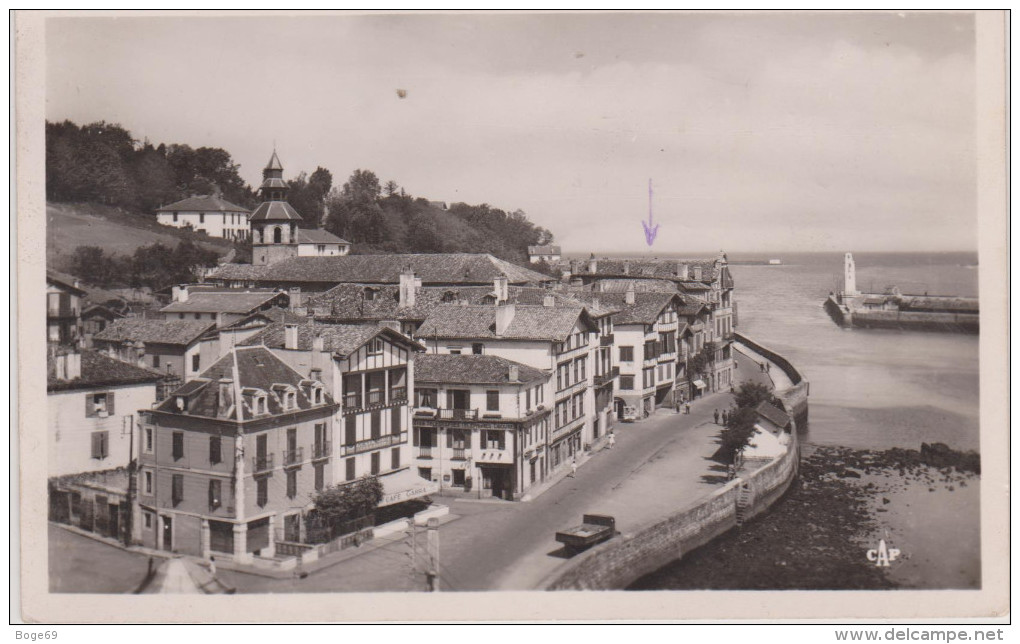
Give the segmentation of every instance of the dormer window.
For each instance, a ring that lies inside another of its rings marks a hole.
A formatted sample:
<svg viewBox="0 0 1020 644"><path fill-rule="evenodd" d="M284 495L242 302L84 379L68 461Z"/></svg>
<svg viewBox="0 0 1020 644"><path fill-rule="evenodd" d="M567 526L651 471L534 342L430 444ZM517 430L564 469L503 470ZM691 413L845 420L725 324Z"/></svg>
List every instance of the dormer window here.
<svg viewBox="0 0 1020 644"><path fill-rule="evenodd" d="M297 403L296 392L286 392L284 399L285 401L285 409L297 409Z"/></svg>
<svg viewBox="0 0 1020 644"><path fill-rule="evenodd" d="M366 301L375 301L377 294L377 289L368 287L363 290L363 299Z"/></svg>
<svg viewBox="0 0 1020 644"><path fill-rule="evenodd" d="M176 396L176 405L178 410L182 412L187 412L188 408L187 401L187 396Z"/></svg>
<svg viewBox="0 0 1020 644"><path fill-rule="evenodd" d="M255 413L260 415L268 413L267 398L264 394L255 397L255 406L256 410Z"/></svg>

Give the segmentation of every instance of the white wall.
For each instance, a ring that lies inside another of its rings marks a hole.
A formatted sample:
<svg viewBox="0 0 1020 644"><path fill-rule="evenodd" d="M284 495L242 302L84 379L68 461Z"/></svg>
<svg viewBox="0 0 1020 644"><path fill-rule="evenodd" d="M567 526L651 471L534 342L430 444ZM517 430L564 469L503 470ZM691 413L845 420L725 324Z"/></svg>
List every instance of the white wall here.
<svg viewBox="0 0 1020 644"><path fill-rule="evenodd" d="M347 255L349 251L349 246L341 244L331 244L301 243L298 246L298 256L338 256ZM322 246L322 251L318 248Z"/></svg>
<svg viewBox="0 0 1020 644"><path fill-rule="evenodd" d="M129 434L124 430L125 416L132 417L135 429L135 450L139 448L139 440L137 410L150 408L156 397L155 384L149 384L53 392L48 394L47 438L48 448L48 477L126 467L129 460ZM114 413L104 418L86 416L86 397L98 392L114 392ZM107 431L109 457L100 460L92 458L92 434L96 431Z"/></svg>
<svg viewBox="0 0 1020 644"><path fill-rule="evenodd" d="M483 355L495 355L540 369L547 370L554 369L551 343L547 341L521 341L501 339L479 341L483 344ZM418 338L427 348L428 353L450 354L452 348L459 347L462 354L472 354L472 340L445 340L441 338L437 341L429 338Z"/></svg>
<svg viewBox="0 0 1020 644"><path fill-rule="evenodd" d="M229 238L234 239L247 238L249 233L248 213L205 212L204 221L200 223L201 213L196 211L177 211L177 221L175 221L173 212L157 212L157 223L164 225L183 228L189 224L193 229L205 231L210 237Z"/></svg>

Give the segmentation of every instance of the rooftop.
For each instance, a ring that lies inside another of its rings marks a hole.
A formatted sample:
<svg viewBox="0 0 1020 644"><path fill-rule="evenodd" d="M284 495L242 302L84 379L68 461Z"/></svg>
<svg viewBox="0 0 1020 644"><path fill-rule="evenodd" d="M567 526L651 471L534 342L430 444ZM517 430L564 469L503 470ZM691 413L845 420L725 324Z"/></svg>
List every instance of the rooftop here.
<svg viewBox="0 0 1020 644"><path fill-rule="evenodd" d="M297 212L287 201L263 201L249 217L249 222L266 221L302 221L302 217Z"/></svg>
<svg viewBox="0 0 1020 644"><path fill-rule="evenodd" d="M160 311L164 313L193 312L248 314L270 302L282 293L269 291L255 292L245 292L217 291L215 292L201 292L189 293L187 300L172 302Z"/></svg>
<svg viewBox="0 0 1020 644"><path fill-rule="evenodd" d="M297 233L298 243L316 243L339 244L345 244L349 245L350 243L343 239L323 229L309 229L299 228Z"/></svg>
<svg viewBox="0 0 1020 644"><path fill-rule="evenodd" d="M78 286L74 285L78 278L51 270L47 270L46 274L48 283L52 283L71 292L80 297L85 297L87 293L81 286L80 280Z"/></svg>
<svg viewBox="0 0 1020 644"><path fill-rule="evenodd" d="M320 324L307 322L297 326L297 350L308 351L313 350L315 337L321 337L323 341L323 349L328 352L342 356L347 356L366 344L370 340L381 334L391 341L403 344L413 349L425 350L423 346L385 325L353 324ZM285 324L274 323L241 343L241 346L262 346L272 349L285 349Z"/></svg>
<svg viewBox="0 0 1020 644"><path fill-rule="evenodd" d="M238 420L236 392L246 389L257 389L265 392L269 415L278 415L296 411L284 409L282 401L274 390L274 385L292 385L296 390L297 410L307 410L314 407L301 383L308 380L264 347L236 347L202 373L200 377L187 383L173 392L157 409L168 413ZM225 413L219 415L219 380L229 381L231 385L227 400L224 404ZM242 420L251 420L255 414L241 398ZM186 413L177 408L177 396L186 396L188 401ZM333 401L326 392L324 410L333 405Z"/></svg>
<svg viewBox="0 0 1020 644"><path fill-rule="evenodd" d="M425 285L464 284L492 284L495 277L506 277L510 284L538 284L552 281L549 276L510 263L488 254L446 254L349 255L326 257L294 257L264 266L244 264L226 264L219 267L209 276L213 280L232 280L311 283L333 283L398 284L400 275L408 266Z"/></svg>
<svg viewBox="0 0 1020 644"><path fill-rule="evenodd" d="M535 245L533 246L528 246L528 251L529 255L561 255L561 248L557 245Z"/></svg>
<svg viewBox="0 0 1020 644"><path fill-rule="evenodd" d="M177 211L220 212L239 212L246 213L251 212L246 208L229 202L217 195L200 195L198 196L192 196L176 202L158 208L157 212Z"/></svg>
<svg viewBox="0 0 1020 644"><path fill-rule="evenodd" d="M589 315L582 306L552 306L514 305L514 314L504 334L497 335L495 323L498 307L490 305L457 305L449 304L438 307L424 322L415 337L427 342L429 338L540 340L558 342L565 341L578 323L593 328Z"/></svg>
<svg viewBox="0 0 1020 644"><path fill-rule="evenodd" d="M81 354L81 376L72 380L61 380L56 377L55 356L47 360L47 391L56 391L86 389L100 387L155 383L162 378L164 374L115 359L93 350L83 350Z"/></svg>
<svg viewBox="0 0 1020 644"><path fill-rule="evenodd" d="M123 318L113 322L94 336L94 340L113 342L140 342L187 346L215 327L215 323L208 320L167 320L136 318Z"/></svg>
<svg viewBox="0 0 1020 644"><path fill-rule="evenodd" d="M791 420L789 415L785 412L767 401L762 401L755 409L756 413L779 427L785 427L790 424Z"/></svg>
<svg viewBox="0 0 1020 644"><path fill-rule="evenodd" d="M593 292L591 293L578 293L577 297L583 301L597 301L604 307L615 309L612 320L614 325L639 324L654 324L660 314L674 299L679 306L680 299L677 293L649 292L634 292L634 304L626 304L626 293L620 292Z"/></svg>
<svg viewBox="0 0 1020 644"><path fill-rule="evenodd" d="M547 380L550 375L540 370L502 357L491 355L466 355L422 354L415 357L415 383L483 384L489 385L529 383ZM510 381L510 366L516 366L518 371L518 380Z"/></svg>
<svg viewBox="0 0 1020 644"><path fill-rule="evenodd" d="M691 282L699 281L708 283L715 280L720 267L720 260L725 261L725 254L715 258L681 259L623 259L595 258L595 272L590 271L590 260L577 260L571 271L573 275L601 275L617 277L665 279L676 281ZM700 267L702 273L700 281L694 278L694 267ZM682 268L685 264L688 268L687 278L682 278Z"/></svg>

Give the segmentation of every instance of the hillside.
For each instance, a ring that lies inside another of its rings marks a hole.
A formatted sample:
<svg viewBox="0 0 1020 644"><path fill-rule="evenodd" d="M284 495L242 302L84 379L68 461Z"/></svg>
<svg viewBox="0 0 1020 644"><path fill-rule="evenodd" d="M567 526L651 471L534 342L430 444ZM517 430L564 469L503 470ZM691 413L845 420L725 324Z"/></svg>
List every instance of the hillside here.
<svg viewBox="0 0 1020 644"><path fill-rule="evenodd" d="M175 247L180 240L189 238L222 256L230 252L232 245L228 242L192 232L159 225L153 216L126 212L122 209L93 204L47 203L47 265L53 268L66 269L68 259L77 246L98 246L109 254L130 255L139 247L155 243Z"/></svg>

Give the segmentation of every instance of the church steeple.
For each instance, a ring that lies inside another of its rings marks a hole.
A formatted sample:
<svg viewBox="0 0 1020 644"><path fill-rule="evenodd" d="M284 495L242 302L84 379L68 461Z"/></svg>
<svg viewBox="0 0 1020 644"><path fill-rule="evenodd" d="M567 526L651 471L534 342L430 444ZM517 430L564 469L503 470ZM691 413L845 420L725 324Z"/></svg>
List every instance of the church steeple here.
<svg viewBox="0 0 1020 644"><path fill-rule="evenodd" d="M260 195L264 201L286 201L288 187L286 183L283 179L283 168L275 149L274 149L268 164L263 170L263 181L260 187Z"/></svg>

